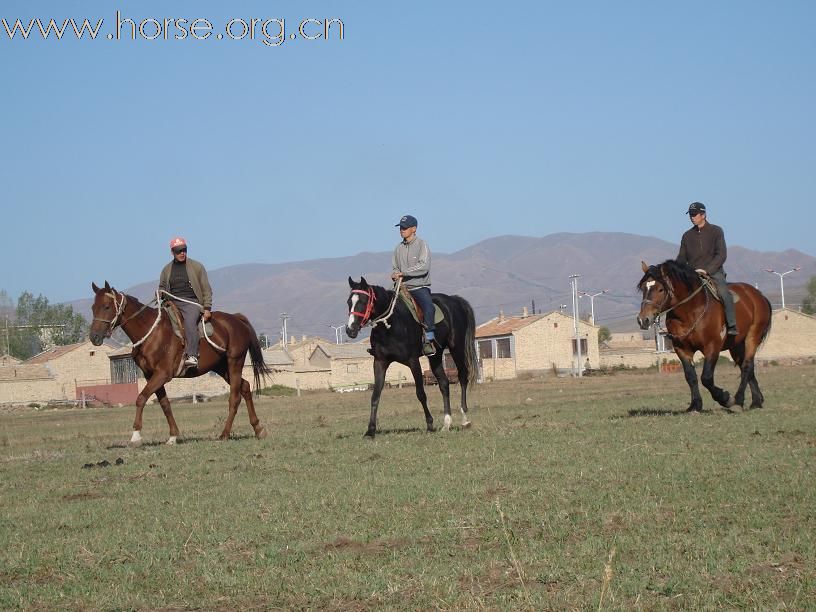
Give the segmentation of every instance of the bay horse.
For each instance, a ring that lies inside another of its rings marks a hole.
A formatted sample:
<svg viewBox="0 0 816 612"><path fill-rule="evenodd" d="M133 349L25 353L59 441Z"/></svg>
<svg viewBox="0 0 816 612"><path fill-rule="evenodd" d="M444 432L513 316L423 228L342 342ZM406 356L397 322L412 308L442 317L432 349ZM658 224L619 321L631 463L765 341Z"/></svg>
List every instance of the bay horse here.
<svg viewBox="0 0 816 612"><path fill-rule="evenodd" d="M142 415L146 400L155 393L169 425L169 437L167 444L175 444L179 432L164 385L172 379L178 371L184 354L183 341L174 331L167 315L160 317L160 310L142 304L134 297L118 291L106 283L101 289L92 283L95 298L92 307L93 318L89 334L92 343L98 347L119 325L134 345L132 355L135 362L145 375L146 383L136 399L136 412L131 440L132 445L141 443ZM247 353L251 355L255 389L260 389L261 379L273 372L264 361L257 335L245 315L213 311L210 321L213 327L212 341L226 351L215 350L202 336L201 340L199 365L185 370L180 377L193 378L214 370L230 385L228 417L219 438L224 441L229 438L236 412L242 396L246 402L250 423L258 439L267 435L256 414L249 382L241 377Z"/></svg>
<svg viewBox="0 0 816 612"><path fill-rule="evenodd" d="M726 335L724 309L721 302L713 298L696 271L686 265L670 259L661 264L649 266L642 261L643 276L637 286L643 297L637 321L642 329L648 329L662 315L666 315L666 325L676 353L680 360L691 392L691 402L687 411L702 411L702 405L693 358L696 351L703 352L704 362L701 381L714 400L727 410L735 404L743 407L746 387L750 386L752 397L751 408L762 408L764 399L755 375L754 357L758 349L770 331L772 310L770 301L759 291L747 283L732 283L728 285L734 296L738 335L732 336ZM733 398L714 383L714 371L720 352L727 349L741 372L739 386Z"/></svg>
<svg viewBox="0 0 816 612"><path fill-rule="evenodd" d="M347 301L349 315L345 331L350 338L356 338L361 328L370 323L374 325L370 338L371 346L369 351L374 357L374 388L372 393L370 419L365 436L375 437L377 423L377 411L387 369L392 362L408 365L414 378L416 395L423 408L428 432L434 431L433 418L428 408L423 382L423 375L419 360L423 353L423 337L421 324L416 321L406 305L393 291L377 285L369 285L363 276L358 284L349 277L348 282L351 290ZM445 320L436 324L435 337L436 353L428 358L432 371L438 382L444 405L444 430L449 430L451 425L449 382L443 366L443 349L448 348L457 368L461 392L462 427L470 426L467 414L467 392L475 383L479 372L475 349L475 320L472 308L464 298L434 292L431 299L442 311Z"/></svg>

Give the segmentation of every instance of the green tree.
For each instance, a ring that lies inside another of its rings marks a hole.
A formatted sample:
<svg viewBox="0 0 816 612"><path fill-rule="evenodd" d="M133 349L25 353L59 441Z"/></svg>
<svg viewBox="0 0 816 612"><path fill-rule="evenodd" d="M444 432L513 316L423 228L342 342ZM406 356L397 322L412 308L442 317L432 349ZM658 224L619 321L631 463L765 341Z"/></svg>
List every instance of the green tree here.
<svg viewBox="0 0 816 612"><path fill-rule="evenodd" d="M42 295L36 296L26 291L19 296L13 324L9 329L9 353L21 359L26 359L42 351L49 345L63 345L77 342L86 336L87 324L82 315L74 312L72 306L61 304L50 305L48 298Z"/></svg>
<svg viewBox="0 0 816 612"><path fill-rule="evenodd" d="M603 344L611 339L611 333L608 327L604 326L600 326L598 333L598 339L599 345Z"/></svg>
<svg viewBox="0 0 816 612"><path fill-rule="evenodd" d="M806 287L807 289L807 295L803 300L803 304L802 309L804 313L811 315L816 314L816 277L811 277Z"/></svg>

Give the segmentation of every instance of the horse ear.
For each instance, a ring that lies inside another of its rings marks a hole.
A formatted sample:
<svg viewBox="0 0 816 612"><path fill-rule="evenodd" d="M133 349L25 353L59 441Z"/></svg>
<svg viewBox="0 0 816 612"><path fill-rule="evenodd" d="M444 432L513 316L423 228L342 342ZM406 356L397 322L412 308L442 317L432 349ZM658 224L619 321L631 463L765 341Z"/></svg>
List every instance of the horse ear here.
<svg viewBox="0 0 816 612"><path fill-rule="evenodd" d="M104 289L107 291L109 291L111 288L107 280L106 279Z"/></svg>
<svg viewBox="0 0 816 612"><path fill-rule="evenodd" d="M644 273L648 272L649 268L649 266L643 261L641 261L642 267L642 269Z"/></svg>
<svg viewBox="0 0 816 612"><path fill-rule="evenodd" d="M361 276L360 286L362 289L366 289L368 288L368 284L365 278Z"/></svg>
<svg viewBox="0 0 816 612"><path fill-rule="evenodd" d="M349 287L353 289L355 285L354 286L354 282L350 276L349 275L348 280Z"/></svg>
<svg viewBox="0 0 816 612"><path fill-rule="evenodd" d="M92 282L92 291L93 289L94 293L98 293L100 290L100 288L96 286L95 282Z"/></svg>

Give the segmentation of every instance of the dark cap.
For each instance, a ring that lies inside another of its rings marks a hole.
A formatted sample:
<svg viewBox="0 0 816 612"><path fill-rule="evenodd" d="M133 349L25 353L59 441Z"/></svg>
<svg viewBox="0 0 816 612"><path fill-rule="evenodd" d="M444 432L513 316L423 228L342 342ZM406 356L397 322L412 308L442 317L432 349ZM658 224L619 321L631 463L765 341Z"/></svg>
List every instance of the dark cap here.
<svg viewBox="0 0 816 612"><path fill-rule="evenodd" d="M416 227L418 224L417 219L411 215L406 215L400 218L400 222L394 226L399 227L402 229L406 229L412 227Z"/></svg>
<svg viewBox="0 0 816 612"><path fill-rule="evenodd" d="M692 202L689 206L687 214L691 215L695 215L699 213L706 213L706 208L704 204L700 202Z"/></svg>

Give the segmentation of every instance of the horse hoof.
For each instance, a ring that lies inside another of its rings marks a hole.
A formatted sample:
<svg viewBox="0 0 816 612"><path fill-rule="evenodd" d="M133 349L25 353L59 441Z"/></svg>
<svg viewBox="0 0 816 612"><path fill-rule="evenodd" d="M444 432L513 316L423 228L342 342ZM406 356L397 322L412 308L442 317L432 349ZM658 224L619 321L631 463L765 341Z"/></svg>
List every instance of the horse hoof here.
<svg viewBox="0 0 816 612"><path fill-rule="evenodd" d="M218 439L221 441L224 441L229 440L230 437L229 434L221 434Z"/></svg>
<svg viewBox="0 0 816 612"><path fill-rule="evenodd" d="M262 426L256 433L256 439L263 439L267 437L267 431Z"/></svg>
<svg viewBox="0 0 816 612"><path fill-rule="evenodd" d="M472 422L470 421L464 421L462 424L462 428L464 429L468 429L472 426Z"/></svg>
<svg viewBox="0 0 816 612"><path fill-rule="evenodd" d="M367 431L364 435L364 437L368 437L369 438L374 439L375 435L375 432L373 431Z"/></svg>
<svg viewBox="0 0 816 612"><path fill-rule="evenodd" d="M724 405L727 408L732 408L736 403L735 399L733 397L729 397Z"/></svg>
<svg viewBox="0 0 816 612"><path fill-rule="evenodd" d="M166 445L176 445L177 441L177 437L176 436L172 436L167 440Z"/></svg>

